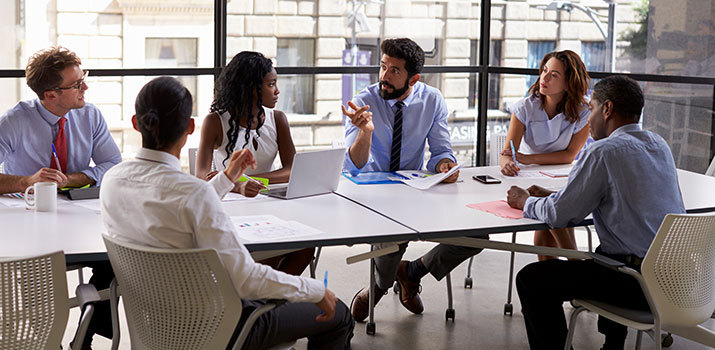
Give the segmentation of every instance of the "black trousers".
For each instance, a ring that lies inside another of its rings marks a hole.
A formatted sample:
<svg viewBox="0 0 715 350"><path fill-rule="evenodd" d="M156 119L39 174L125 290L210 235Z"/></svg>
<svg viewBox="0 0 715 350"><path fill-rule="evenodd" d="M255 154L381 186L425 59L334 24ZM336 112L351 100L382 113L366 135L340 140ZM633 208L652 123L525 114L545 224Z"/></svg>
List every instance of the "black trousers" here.
<svg viewBox="0 0 715 350"><path fill-rule="evenodd" d="M107 338L112 339L111 313L109 300L96 303L94 313L90 321L87 333L83 343L85 347L91 344L93 335L98 334ZM114 277L113 271L109 261L90 263L84 265L92 268L92 276L89 281L99 291L104 289L108 289Z"/></svg>
<svg viewBox="0 0 715 350"><path fill-rule="evenodd" d="M649 307L638 283L634 278L599 265L592 260L576 261L550 260L527 265L516 275L516 286L520 299L529 342L531 349L564 349L567 333L567 327L562 303L576 298L602 301L625 307L648 310ZM604 349L623 349L627 331L626 327L602 317L598 319L598 331L606 336Z"/></svg>
<svg viewBox="0 0 715 350"><path fill-rule="evenodd" d="M325 322L318 322L314 319L320 314L321 310L314 303L285 303L259 317L253 326L242 348L246 350L253 349L265 349L276 345L293 341L304 337L308 337L308 349L329 349L342 350L350 348L350 341L353 335L354 322L347 307L342 301L338 300L335 310L335 314L332 320ZM242 300L243 306L242 315L227 349L231 349L248 317L255 309L265 304L263 300L252 301Z"/></svg>

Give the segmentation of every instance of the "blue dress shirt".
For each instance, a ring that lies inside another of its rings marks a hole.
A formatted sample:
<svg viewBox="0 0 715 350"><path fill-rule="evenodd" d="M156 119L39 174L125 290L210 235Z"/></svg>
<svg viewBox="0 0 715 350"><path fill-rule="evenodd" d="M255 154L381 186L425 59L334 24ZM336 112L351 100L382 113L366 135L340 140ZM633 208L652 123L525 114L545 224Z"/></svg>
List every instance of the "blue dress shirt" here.
<svg viewBox="0 0 715 350"><path fill-rule="evenodd" d="M43 167L50 167L53 156L52 147L58 133L58 123L60 118L47 110L38 99L20 102L0 117L0 161L3 165L3 173L13 175L28 176L33 174ZM94 105L86 103L84 107L70 110L66 115L65 132L67 140L67 173L82 172L95 181L99 186L105 172L114 165L121 162L121 154L110 134L102 114ZM90 166L90 160L94 161L95 166Z"/></svg>
<svg viewBox="0 0 715 350"><path fill-rule="evenodd" d="M440 160L447 158L457 163L451 149L450 136L447 126L447 118L448 112L445 102L439 90L418 81L412 88L410 95L404 100L402 134L402 150L400 160L400 169L415 170L422 169L424 161L425 141L429 143L430 158L427 165L428 170L435 172L435 166ZM368 104L373 115L372 120L375 128L372 134L371 147L369 158L366 164L361 168L357 168L350 157L349 152L345 155L344 169L354 174L364 171L389 171L392 137L392 132L397 99L385 100L379 96L379 84L376 83L366 88L353 98L353 103L360 107ZM347 149L355 142L359 129L346 118L345 140Z"/></svg>
<svg viewBox="0 0 715 350"><path fill-rule="evenodd" d="M685 213L682 197L678 184L677 173L671 151L663 138L653 132L642 130L638 124L628 124L617 129L607 138L594 142L584 152L583 156L570 172L567 185L560 191L544 198L528 197L524 209L524 217L540 220L552 227L564 227L576 224L592 213L595 226L604 253L610 254L635 255L643 258L667 213Z"/></svg>

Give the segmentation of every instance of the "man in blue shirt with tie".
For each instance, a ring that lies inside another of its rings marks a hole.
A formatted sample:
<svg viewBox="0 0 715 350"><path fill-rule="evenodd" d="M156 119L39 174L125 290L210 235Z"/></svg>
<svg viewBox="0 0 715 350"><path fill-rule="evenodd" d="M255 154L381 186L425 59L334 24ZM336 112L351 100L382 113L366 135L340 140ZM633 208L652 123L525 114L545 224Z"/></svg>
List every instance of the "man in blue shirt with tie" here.
<svg viewBox="0 0 715 350"><path fill-rule="evenodd" d="M80 69L81 61L77 55L65 48L52 47L35 53L30 59L26 68L26 80L29 87L38 95L37 99L20 102L0 117L0 162L3 166L3 172L0 176L0 193L20 192L37 182L56 182L58 187L81 187L87 185L99 185L106 170L121 162L121 154L109 132L101 112L93 105L85 103L84 94L88 87L85 81L88 72ZM111 321L108 301L97 305L83 345L84 349L90 348L92 336L96 333L111 338ZM98 290L107 289L114 276L109 261L86 264L94 270L90 281ZM53 144L58 157L53 154Z"/></svg>
<svg viewBox="0 0 715 350"><path fill-rule="evenodd" d="M589 104L591 111L589 118L591 135L597 141L590 145L570 172L567 186L555 193L533 185L527 191L513 185L508 192L508 205L522 210L525 217L543 221L552 227L564 227L578 223L591 213L600 242L596 253L615 259L639 271L641 262L667 213L685 213L673 158L667 143L657 134L641 129L638 123L644 102L642 91L635 81L623 76L610 76L596 84ZM601 301L630 308L649 309L637 280L598 264L592 260L571 261L550 260L530 264L519 272L516 279L529 342L532 349L563 349L567 334L566 323L562 303L577 298ZM623 349L627 333L626 327L599 316L598 330L606 336L603 349Z"/></svg>
<svg viewBox="0 0 715 350"><path fill-rule="evenodd" d="M84 93L88 88L85 82L87 72L80 68L81 61L74 53L64 48L53 47L39 52L30 58L26 71L27 84L38 95L37 99L20 102L0 117L0 162L3 166L3 172L0 176L0 193L21 192L36 182L56 182L59 187L81 187L87 185L99 185L103 175L108 169L121 161L121 155L107 128L104 118L98 108L84 102ZM56 165L52 145L56 148L60 165ZM90 161L94 162L95 166L90 166Z"/></svg>
<svg viewBox="0 0 715 350"><path fill-rule="evenodd" d="M422 169L426 141L429 145L430 157L426 169L435 172L447 172L457 164L452 151L447 123L448 111L444 99L438 90L419 81L424 62L424 51L413 41L406 38L384 40L381 45L382 56L380 63L379 82L364 89L347 105L353 110L349 111L343 106L343 113L347 116L345 136L347 149L343 168L354 174L365 171L389 171ZM375 304L379 301L396 279L400 285L400 300L403 306L413 313L419 314L424 310L419 294L419 280L429 272L438 280L446 276L455 266L482 250L440 244L422 257L412 262L400 261L408 244L400 244L398 252L376 258L376 281ZM361 321L368 317L369 303L369 288L362 288L352 300L351 311L354 320ZM443 181L448 183L456 181L460 173L456 172Z"/></svg>

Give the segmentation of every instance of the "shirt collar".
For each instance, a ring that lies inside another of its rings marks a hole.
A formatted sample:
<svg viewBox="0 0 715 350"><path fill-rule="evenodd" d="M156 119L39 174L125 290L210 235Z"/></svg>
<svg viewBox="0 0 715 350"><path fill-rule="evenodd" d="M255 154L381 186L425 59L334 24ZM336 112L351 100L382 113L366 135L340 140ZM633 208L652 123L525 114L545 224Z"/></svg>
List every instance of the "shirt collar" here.
<svg viewBox="0 0 715 350"><path fill-rule="evenodd" d="M35 103L37 107L37 109L40 115L48 124L53 125L57 124L59 121L61 117L58 117L48 110L46 108L39 99L35 99ZM68 113L63 117L68 117L69 111Z"/></svg>
<svg viewBox="0 0 715 350"><path fill-rule="evenodd" d="M410 103L414 100L419 88L421 88L421 82L418 81L412 88L410 94L403 100L402 101L404 105L403 108L404 108L410 105ZM387 101L391 108L395 109L394 108L395 104L399 101L396 99L392 99Z"/></svg>
<svg viewBox="0 0 715 350"><path fill-rule="evenodd" d="M173 155L169 153L161 151L145 148L141 148L136 154L135 158L144 160L166 164L175 169L181 171L181 164L179 159Z"/></svg>
<svg viewBox="0 0 715 350"><path fill-rule="evenodd" d="M609 137L613 137L624 133L635 131L639 131L642 129L641 128L638 123L629 123L618 128L612 132L609 136Z"/></svg>

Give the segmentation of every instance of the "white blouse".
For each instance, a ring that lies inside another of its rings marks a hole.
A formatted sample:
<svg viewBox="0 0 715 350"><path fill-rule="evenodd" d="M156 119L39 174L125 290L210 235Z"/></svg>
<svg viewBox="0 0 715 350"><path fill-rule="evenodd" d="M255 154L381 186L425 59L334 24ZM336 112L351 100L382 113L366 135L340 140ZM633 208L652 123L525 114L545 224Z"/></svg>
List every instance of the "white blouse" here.
<svg viewBox="0 0 715 350"><path fill-rule="evenodd" d="M252 152L257 164L256 169L246 169L245 173L248 175L264 173L274 170L273 163L278 153L278 138L273 109L263 107L265 112L265 120L259 131L260 135L254 130L247 130L246 128L239 126L239 131L234 148L233 150L248 149ZM220 117L223 135L222 142L219 148L214 151L214 163L216 170L220 171L225 169L224 162L227 156L226 146L228 142L229 119L232 117L229 112L224 112ZM245 136L248 131L249 139L247 145ZM226 164L229 164L227 159Z"/></svg>
<svg viewBox="0 0 715 350"><path fill-rule="evenodd" d="M580 131L588 124L589 109L585 104L579 114L580 119L572 123L567 120L564 113L560 113L550 119L545 111L541 106L540 99L535 96L531 95L512 104L509 111L515 115L518 120L524 124L525 129L522 141L519 148L519 152L526 154L539 154L556 152L565 150L568 146L571 140L572 136Z"/></svg>

